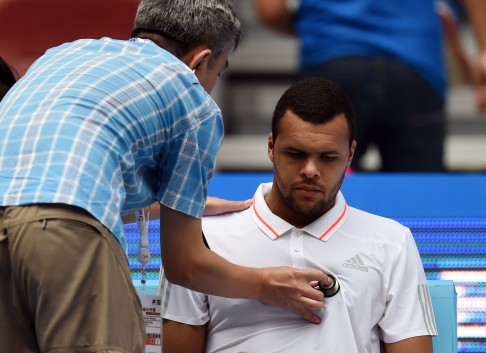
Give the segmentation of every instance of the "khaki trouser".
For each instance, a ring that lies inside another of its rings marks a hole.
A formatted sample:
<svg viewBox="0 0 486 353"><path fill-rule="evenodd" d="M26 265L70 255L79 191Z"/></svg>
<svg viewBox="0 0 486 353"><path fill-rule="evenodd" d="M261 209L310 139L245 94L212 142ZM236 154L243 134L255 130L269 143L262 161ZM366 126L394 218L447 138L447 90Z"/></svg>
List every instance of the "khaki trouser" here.
<svg viewBox="0 0 486 353"><path fill-rule="evenodd" d="M76 207L59 204L0 208L0 352L12 353L51 352L108 352L143 353L145 333L140 301L133 285L126 256L115 237L87 212Z"/></svg>

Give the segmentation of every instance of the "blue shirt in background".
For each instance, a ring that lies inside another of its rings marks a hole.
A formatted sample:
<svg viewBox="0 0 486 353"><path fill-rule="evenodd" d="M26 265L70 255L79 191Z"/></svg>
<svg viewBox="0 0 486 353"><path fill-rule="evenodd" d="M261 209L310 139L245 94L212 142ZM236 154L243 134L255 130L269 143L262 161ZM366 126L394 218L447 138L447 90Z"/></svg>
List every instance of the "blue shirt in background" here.
<svg viewBox="0 0 486 353"><path fill-rule="evenodd" d="M441 24L435 8L435 0L301 0L296 17L296 25L295 29L299 36L301 45L301 67L315 66L334 59L352 56L362 56L390 58L409 65L430 83L441 97L444 97L446 85L442 30Z"/></svg>

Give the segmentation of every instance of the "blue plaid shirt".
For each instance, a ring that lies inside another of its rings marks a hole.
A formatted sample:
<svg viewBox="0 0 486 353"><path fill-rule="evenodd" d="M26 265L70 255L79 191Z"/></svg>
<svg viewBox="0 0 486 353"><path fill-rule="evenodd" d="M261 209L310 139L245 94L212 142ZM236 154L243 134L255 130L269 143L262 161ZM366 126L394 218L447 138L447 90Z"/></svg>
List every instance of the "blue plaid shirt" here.
<svg viewBox="0 0 486 353"><path fill-rule="evenodd" d="M81 40L51 49L35 63L0 104L0 205L5 206L44 203L61 203L78 206L88 211L124 243L122 222L120 215L146 206L157 200L166 206L195 217L201 217L207 194L207 186L213 172L224 129L220 109L199 83L192 71L180 60L148 40L123 41L103 38L99 40Z"/></svg>

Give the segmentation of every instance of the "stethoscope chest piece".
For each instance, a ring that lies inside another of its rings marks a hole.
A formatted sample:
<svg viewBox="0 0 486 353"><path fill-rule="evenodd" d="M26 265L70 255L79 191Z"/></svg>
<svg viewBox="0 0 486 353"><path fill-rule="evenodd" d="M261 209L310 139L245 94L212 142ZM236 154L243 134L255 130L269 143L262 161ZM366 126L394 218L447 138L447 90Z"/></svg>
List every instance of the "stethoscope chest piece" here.
<svg viewBox="0 0 486 353"><path fill-rule="evenodd" d="M324 297L329 298L334 296L340 291L340 287L339 283L333 275L327 274L327 276L331 278L332 282L329 286L325 286L321 283L319 283L319 284L316 288L324 293Z"/></svg>

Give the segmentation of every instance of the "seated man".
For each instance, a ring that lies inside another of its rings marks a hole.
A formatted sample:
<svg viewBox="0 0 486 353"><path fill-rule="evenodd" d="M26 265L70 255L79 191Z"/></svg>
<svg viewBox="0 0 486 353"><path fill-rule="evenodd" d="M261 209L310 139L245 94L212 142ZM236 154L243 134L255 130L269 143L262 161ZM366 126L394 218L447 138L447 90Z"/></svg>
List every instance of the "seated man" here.
<svg viewBox="0 0 486 353"><path fill-rule="evenodd" d="M248 209L240 212L204 218L203 231L209 247L224 258L239 265L260 267L286 265L308 269L319 269L335 277L340 286L340 292L325 299L325 307L315 313L322 319L320 326L310 323L293 313L252 300L231 299L194 292L169 283L161 275L161 282L164 307L163 352L306 352L379 353L382 348L388 353L432 353L432 338L437 332L424 271L418 251L410 230L396 221L367 213L349 206L340 190L347 168L351 163L356 146L354 112L344 92L334 83L322 78L308 78L296 83L285 92L277 104L268 141L268 155L274 166L273 182L260 185L254 196L254 204Z"/></svg>

